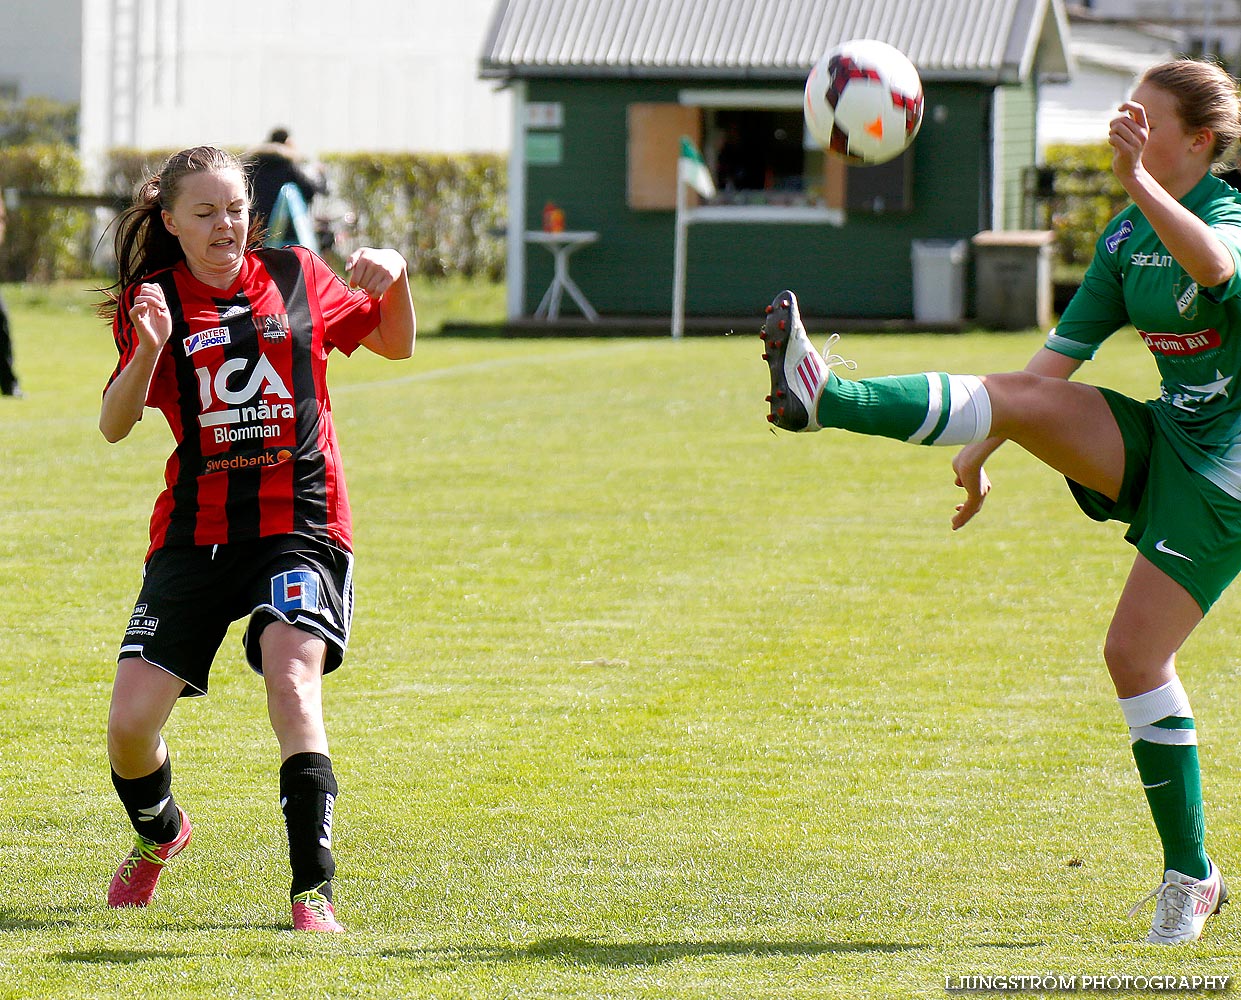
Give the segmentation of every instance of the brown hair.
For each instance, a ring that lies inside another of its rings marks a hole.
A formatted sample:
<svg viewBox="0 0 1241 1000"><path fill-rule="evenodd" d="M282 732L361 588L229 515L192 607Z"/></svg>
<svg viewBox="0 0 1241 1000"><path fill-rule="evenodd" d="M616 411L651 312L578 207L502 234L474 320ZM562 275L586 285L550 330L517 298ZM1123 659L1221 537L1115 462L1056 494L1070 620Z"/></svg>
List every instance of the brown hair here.
<svg viewBox="0 0 1241 1000"><path fill-rule="evenodd" d="M1215 139L1212 159L1218 163L1228 163L1235 155L1234 145L1241 136L1241 99L1238 95L1237 81L1216 62L1187 58L1181 58L1152 66L1142 75L1142 81L1155 85L1171 94L1176 101L1178 114L1186 130L1192 133L1202 129L1211 129Z"/></svg>
<svg viewBox="0 0 1241 1000"><path fill-rule="evenodd" d="M235 170L245 179L249 195L248 176L239 158L229 151L209 146L197 146L171 155L158 173L150 176L137 188L132 205L117 216L113 241L118 276L116 282L103 290L107 297L100 310L106 318L115 315L120 293L131 284L186 259L179 241L165 226L160 211L173 207L186 176L207 172ZM260 233L253 228L249 234L249 250L260 243Z"/></svg>

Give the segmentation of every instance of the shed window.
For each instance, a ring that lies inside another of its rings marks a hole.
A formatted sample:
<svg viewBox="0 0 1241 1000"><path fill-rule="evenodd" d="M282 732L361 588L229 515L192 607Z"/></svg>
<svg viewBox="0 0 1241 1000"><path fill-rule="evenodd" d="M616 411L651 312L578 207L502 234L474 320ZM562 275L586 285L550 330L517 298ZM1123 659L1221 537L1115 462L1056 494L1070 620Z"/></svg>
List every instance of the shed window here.
<svg viewBox="0 0 1241 1000"><path fill-rule="evenodd" d="M849 167L839 158L826 155L806 134L801 106L768 106L760 107L670 104L634 104L629 108L629 206L636 209L669 209L675 206L677 151L681 134L696 141L714 178L718 192L711 206L820 208L881 213L911 209L911 156L907 154L878 167Z"/></svg>
<svg viewBox="0 0 1241 1000"><path fill-rule="evenodd" d="M742 109L704 108L704 156L713 171L719 193L713 204L816 206L877 213L907 211L911 208L911 157L909 153L879 166L855 167L825 153L806 133L801 109Z"/></svg>
<svg viewBox="0 0 1241 1000"><path fill-rule="evenodd" d="M804 205L817 203L823 197L824 155L821 150L805 147L803 118L801 110L704 108L704 157L712 168L719 194L716 204Z"/></svg>

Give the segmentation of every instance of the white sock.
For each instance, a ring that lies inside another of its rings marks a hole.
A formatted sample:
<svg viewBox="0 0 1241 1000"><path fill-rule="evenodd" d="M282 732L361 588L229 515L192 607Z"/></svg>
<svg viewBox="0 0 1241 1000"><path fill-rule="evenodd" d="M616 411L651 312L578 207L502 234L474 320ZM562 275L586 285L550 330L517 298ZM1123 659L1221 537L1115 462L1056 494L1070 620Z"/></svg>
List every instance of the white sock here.
<svg viewBox="0 0 1241 1000"><path fill-rule="evenodd" d="M928 411L924 422L908 440L912 443L928 445L963 445L985 440L990 434L992 415L989 395L981 379L976 376L930 372L924 373L929 389Z"/></svg>

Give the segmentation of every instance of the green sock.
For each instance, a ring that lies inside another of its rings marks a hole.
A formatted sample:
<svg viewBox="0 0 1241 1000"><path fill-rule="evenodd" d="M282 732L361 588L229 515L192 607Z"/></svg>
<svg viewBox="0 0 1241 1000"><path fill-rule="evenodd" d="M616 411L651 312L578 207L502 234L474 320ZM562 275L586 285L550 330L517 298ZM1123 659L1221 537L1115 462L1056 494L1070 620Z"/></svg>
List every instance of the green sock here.
<svg viewBox="0 0 1241 1000"><path fill-rule="evenodd" d="M1164 867L1194 878L1205 878L1209 873L1209 863L1204 846L1205 830L1196 727L1190 702L1178 678L1174 676L1169 682L1142 694L1120 699L1120 707L1128 725L1132 751L1164 852Z"/></svg>
<svg viewBox="0 0 1241 1000"><path fill-rule="evenodd" d="M830 371L816 410L819 425L920 444L959 445L986 438L991 422L990 400L982 383L976 377L931 373L873 378L860 380L843 380Z"/></svg>
<svg viewBox="0 0 1241 1000"><path fill-rule="evenodd" d="M1131 747L1164 853L1164 867L1194 878L1205 878L1209 873L1209 862L1204 848L1205 827L1198 750L1196 745L1168 745L1139 739ZM1155 722L1153 727L1174 731L1193 730L1193 719L1172 717Z"/></svg>

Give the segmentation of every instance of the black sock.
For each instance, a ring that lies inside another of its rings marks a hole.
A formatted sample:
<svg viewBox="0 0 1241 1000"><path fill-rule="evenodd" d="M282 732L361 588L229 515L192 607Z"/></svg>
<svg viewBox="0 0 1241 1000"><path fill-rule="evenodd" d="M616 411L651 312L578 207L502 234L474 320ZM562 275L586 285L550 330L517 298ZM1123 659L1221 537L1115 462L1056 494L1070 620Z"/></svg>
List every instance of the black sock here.
<svg viewBox="0 0 1241 1000"><path fill-rule="evenodd" d="M336 871L331 849L333 808L338 789L329 757L312 751L292 755L282 765L280 771L280 798L288 833L292 881L291 896L314 889L332 900L331 881Z"/></svg>
<svg viewBox="0 0 1241 1000"><path fill-rule="evenodd" d="M180 813L171 793L171 770L170 759L166 758L162 766L147 776L135 779L124 779L112 771L112 782L135 830L146 839L157 844L167 844L178 836L181 826Z"/></svg>

